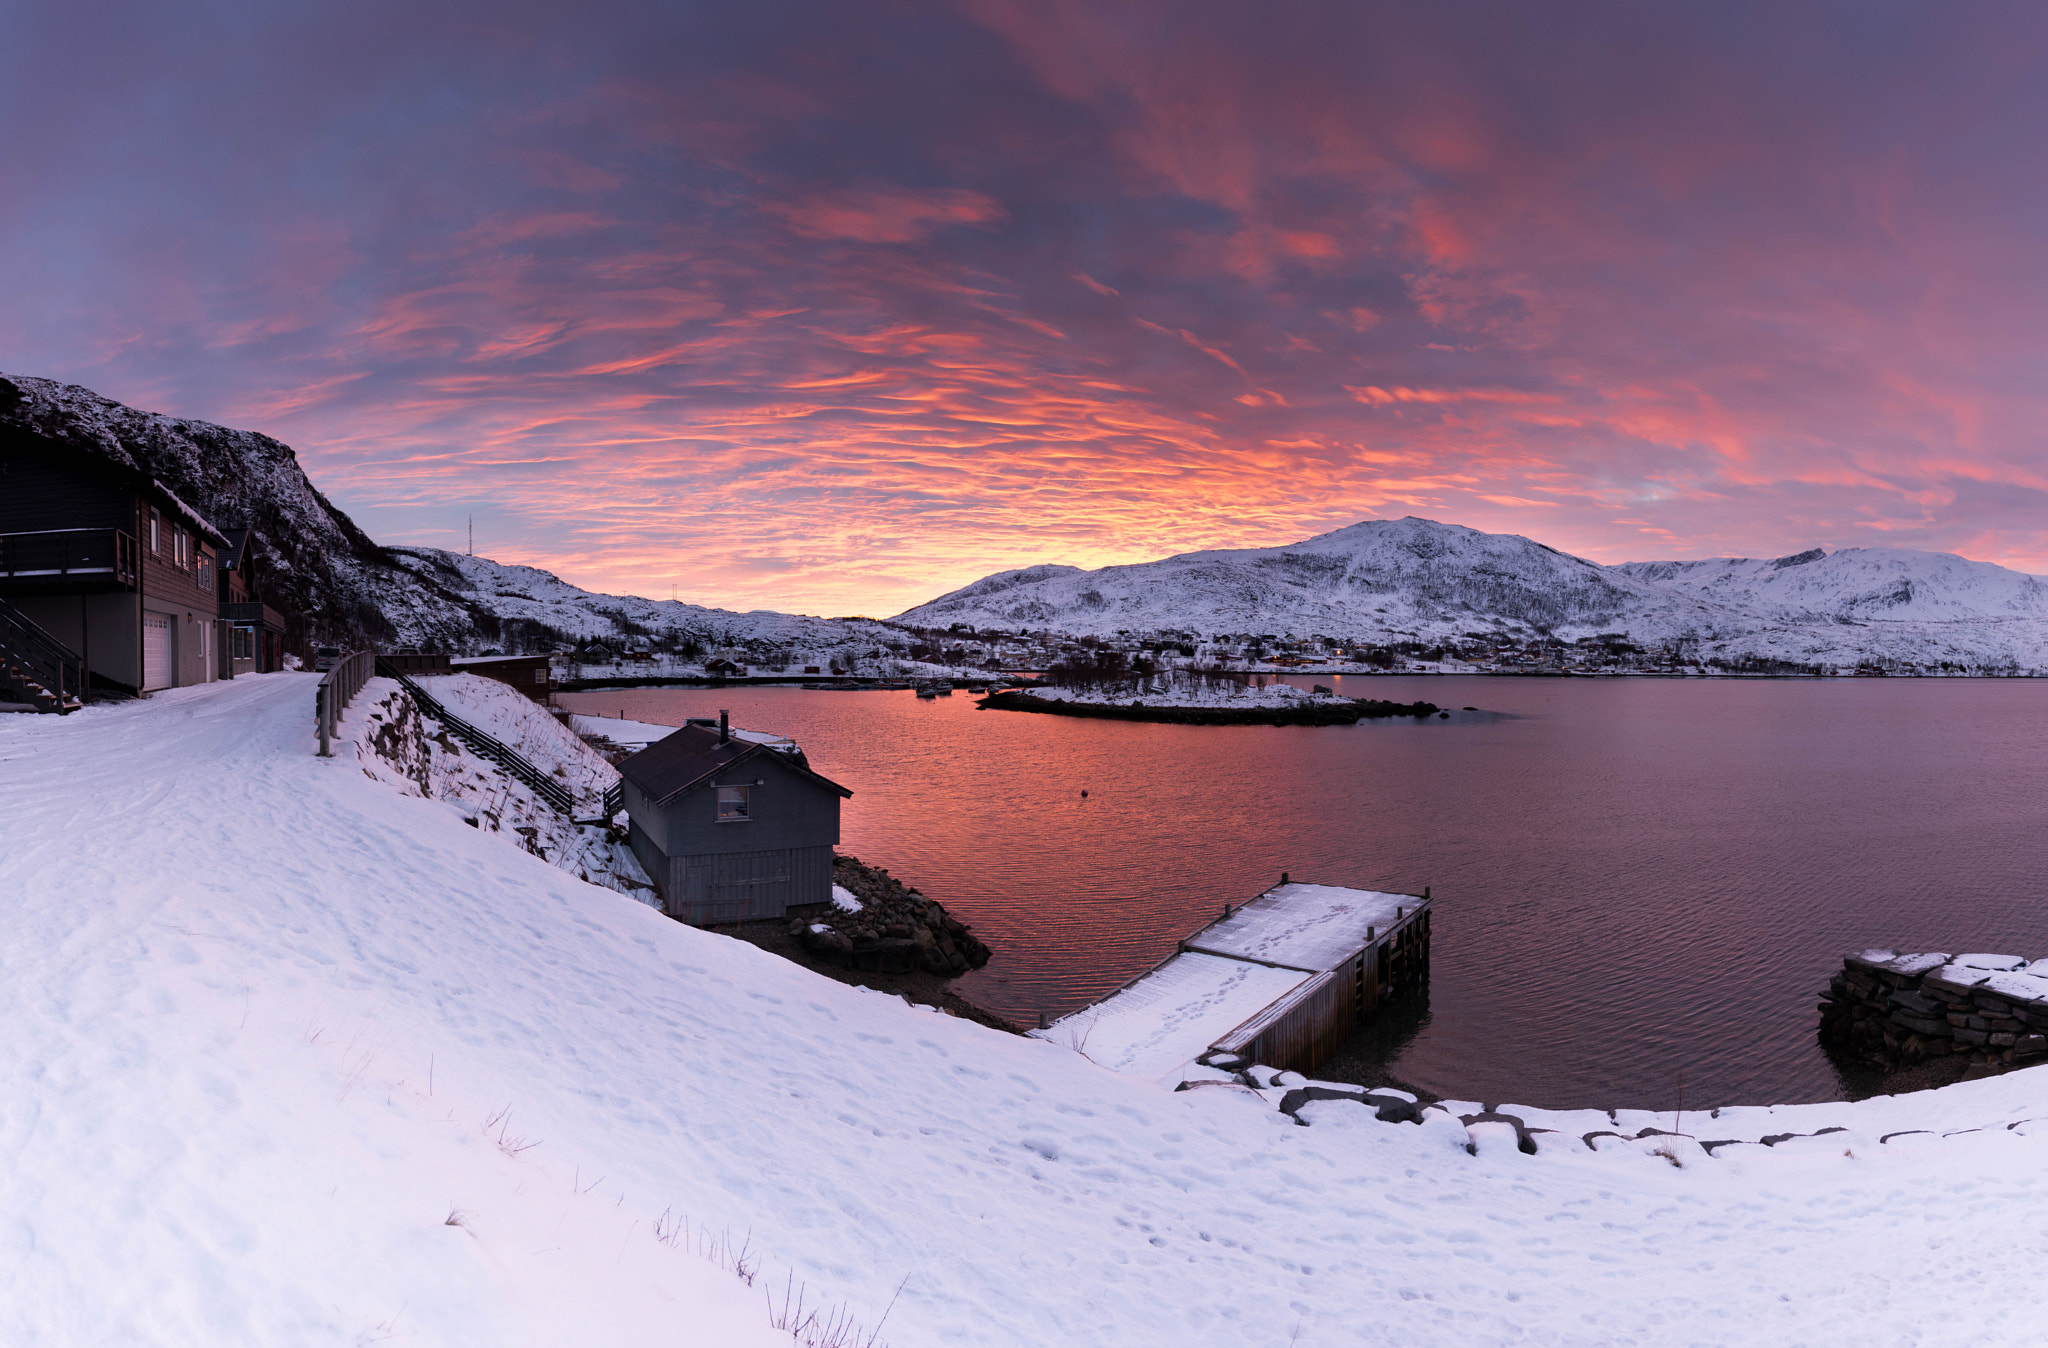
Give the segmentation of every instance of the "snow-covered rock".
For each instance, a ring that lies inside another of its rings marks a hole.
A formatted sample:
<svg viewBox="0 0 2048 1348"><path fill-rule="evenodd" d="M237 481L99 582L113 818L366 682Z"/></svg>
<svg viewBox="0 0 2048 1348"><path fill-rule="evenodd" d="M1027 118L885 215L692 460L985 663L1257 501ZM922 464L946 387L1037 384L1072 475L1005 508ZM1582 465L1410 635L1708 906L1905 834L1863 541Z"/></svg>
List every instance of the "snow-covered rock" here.
<svg viewBox="0 0 2048 1348"><path fill-rule="evenodd" d="M1667 590L1686 593L1782 621L1895 622L1956 623L2048 618L2048 582L2030 575L1949 554L1901 549L1849 548L1830 553L1818 548L1773 560L1721 558L1684 562L1625 563L1613 570Z"/></svg>

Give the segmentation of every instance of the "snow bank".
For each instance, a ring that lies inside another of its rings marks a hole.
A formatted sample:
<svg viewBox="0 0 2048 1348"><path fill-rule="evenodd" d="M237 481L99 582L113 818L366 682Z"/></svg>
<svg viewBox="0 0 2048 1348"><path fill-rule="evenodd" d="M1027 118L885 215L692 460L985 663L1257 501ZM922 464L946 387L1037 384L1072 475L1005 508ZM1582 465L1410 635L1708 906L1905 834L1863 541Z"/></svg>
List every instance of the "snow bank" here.
<svg viewBox="0 0 2048 1348"><path fill-rule="evenodd" d="M477 754L419 709L397 681L373 677L358 695L343 729L343 751L351 747L367 776L441 803L466 824L486 832L512 834L524 850L581 878L658 907L654 886L627 844L601 827L579 825L545 802L528 786ZM473 675L435 677L429 693L454 713L556 777L595 818L602 792L618 781L618 774L598 751L510 685Z"/></svg>
<svg viewBox="0 0 2048 1348"><path fill-rule="evenodd" d="M761 1289L788 1276L874 1325L901 1285L883 1339L910 1345L1360 1344L1413 1339L1478 1344L2037 1342L2038 1215L2048 1195L2048 1073L2035 1070L1889 1101L1722 1113L1714 1128L1843 1133L1717 1150L1629 1137L1521 1150L1515 1124L1430 1110L1422 1124L1392 1124L1345 1100L1308 1101L1283 1114L1283 1085L1166 1091L1066 1052L822 979L742 943L684 927L465 825L454 812L312 751L312 677L272 674L67 716L0 718L0 866L10 898L0 989L0 1342L228 1345L389 1341L460 1345L771 1343ZM760 1266L754 1288L667 1236L676 1218L750 1244ZM1881 1138L1904 1119L1934 1135Z"/></svg>
<svg viewBox="0 0 2048 1348"><path fill-rule="evenodd" d="M619 748L637 750L659 741L675 731L678 727L642 722L619 718L584 715L579 713L570 716L570 724L577 734L588 738L601 739Z"/></svg>

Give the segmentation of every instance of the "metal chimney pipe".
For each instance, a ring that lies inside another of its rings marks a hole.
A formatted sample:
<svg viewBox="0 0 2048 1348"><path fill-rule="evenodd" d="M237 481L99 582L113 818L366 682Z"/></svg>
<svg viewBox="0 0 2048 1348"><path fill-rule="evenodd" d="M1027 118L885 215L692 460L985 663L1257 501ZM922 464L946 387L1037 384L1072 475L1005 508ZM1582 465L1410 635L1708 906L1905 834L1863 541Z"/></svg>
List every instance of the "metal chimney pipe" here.
<svg viewBox="0 0 2048 1348"><path fill-rule="evenodd" d="M729 741L729 715L727 709L721 709L719 718L720 736L720 743L723 744Z"/></svg>

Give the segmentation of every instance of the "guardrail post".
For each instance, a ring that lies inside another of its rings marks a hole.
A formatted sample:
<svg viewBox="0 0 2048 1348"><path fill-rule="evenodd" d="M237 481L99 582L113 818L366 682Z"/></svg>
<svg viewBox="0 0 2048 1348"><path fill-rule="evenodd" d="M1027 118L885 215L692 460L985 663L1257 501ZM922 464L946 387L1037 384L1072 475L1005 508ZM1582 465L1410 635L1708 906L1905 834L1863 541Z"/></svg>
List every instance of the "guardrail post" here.
<svg viewBox="0 0 2048 1348"><path fill-rule="evenodd" d="M318 757L331 757L330 744L330 729L328 711L330 686L324 679L316 690L316 718L319 741Z"/></svg>

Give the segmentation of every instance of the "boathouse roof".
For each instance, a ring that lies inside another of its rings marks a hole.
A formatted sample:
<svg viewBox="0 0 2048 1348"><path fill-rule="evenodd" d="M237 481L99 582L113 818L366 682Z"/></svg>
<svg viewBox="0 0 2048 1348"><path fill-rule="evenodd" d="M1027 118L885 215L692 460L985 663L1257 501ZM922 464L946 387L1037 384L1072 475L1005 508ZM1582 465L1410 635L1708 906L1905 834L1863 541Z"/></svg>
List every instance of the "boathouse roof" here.
<svg viewBox="0 0 2048 1348"><path fill-rule="evenodd" d="M791 753L772 744L736 737L722 738L716 728L688 724L620 763L620 773L653 802L661 803L711 778L717 771L765 754L786 768L846 798L853 792L811 770L800 754Z"/></svg>
<svg viewBox="0 0 2048 1348"><path fill-rule="evenodd" d="M1272 888L1186 940L1182 948L1310 972L1324 972L1342 965L1373 939L1369 931L1382 934L1425 902L1418 896L1303 883L1287 883Z"/></svg>

